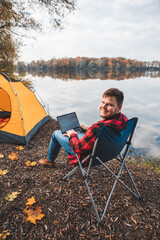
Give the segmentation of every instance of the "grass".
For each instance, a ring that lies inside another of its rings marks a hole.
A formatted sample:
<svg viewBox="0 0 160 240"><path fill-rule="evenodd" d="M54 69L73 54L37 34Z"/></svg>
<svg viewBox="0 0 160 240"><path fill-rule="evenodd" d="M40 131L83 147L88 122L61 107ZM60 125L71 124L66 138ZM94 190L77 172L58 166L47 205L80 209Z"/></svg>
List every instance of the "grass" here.
<svg viewBox="0 0 160 240"><path fill-rule="evenodd" d="M147 167L151 169L153 169L158 173L160 173L160 158L156 157L149 155L151 156L134 156L134 157L132 156L128 157L128 160L134 163L139 165L139 164Z"/></svg>

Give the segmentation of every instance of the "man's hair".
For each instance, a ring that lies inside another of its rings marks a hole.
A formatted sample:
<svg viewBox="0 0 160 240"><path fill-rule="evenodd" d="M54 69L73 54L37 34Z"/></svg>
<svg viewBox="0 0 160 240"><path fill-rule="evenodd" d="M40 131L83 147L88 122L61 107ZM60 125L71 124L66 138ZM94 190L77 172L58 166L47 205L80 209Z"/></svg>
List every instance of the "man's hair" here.
<svg viewBox="0 0 160 240"><path fill-rule="evenodd" d="M116 88L111 88L109 89L104 92L102 97L106 97L110 96L110 97L114 96L116 99L118 107L119 106L123 103L124 97L124 96L123 92Z"/></svg>

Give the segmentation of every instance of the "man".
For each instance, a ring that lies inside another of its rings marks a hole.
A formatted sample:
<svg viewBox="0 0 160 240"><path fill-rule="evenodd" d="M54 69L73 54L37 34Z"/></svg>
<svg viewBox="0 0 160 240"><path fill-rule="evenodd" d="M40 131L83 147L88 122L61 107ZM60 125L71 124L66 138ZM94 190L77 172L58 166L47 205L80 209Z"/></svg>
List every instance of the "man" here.
<svg viewBox="0 0 160 240"><path fill-rule="evenodd" d="M44 166L55 167L55 162L54 162L57 157L61 147L62 146L65 150L68 155L68 159L71 164L74 165L77 163L77 159L74 153L78 154L79 158L82 159L91 152L94 144L99 127L104 126L108 126L115 129L120 130L125 129L127 123L127 119L125 115L121 113L122 106L124 97L123 92L115 88L112 88L105 91L102 97L101 103L99 107L99 114L104 119L96 123L89 127L82 125L81 126L86 132L80 135L82 136L77 136L77 133L73 129L69 130L63 135L60 130L56 130L53 134L50 143L48 153L48 158L39 160L39 163Z"/></svg>

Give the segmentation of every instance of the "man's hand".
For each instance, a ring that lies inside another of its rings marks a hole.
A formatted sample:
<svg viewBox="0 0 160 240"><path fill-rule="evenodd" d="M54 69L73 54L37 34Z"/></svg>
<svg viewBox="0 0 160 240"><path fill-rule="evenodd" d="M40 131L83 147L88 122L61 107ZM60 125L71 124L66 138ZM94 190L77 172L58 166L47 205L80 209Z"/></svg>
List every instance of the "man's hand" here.
<svg viewBox="0 0 160 240"><path fill-rule="evenodd" d="M87 131L89 127L85 125L80 125L80 127L86 131Z"/></svg>
<svg viewBox="0 0 160 240"><path fill-rule="evenodd" d="M69 130L64 134L62 135L69 137L70 137L70 136L72 133L76 133L77 135L76 130L75 132L72 128L71 130Z"/></svg>

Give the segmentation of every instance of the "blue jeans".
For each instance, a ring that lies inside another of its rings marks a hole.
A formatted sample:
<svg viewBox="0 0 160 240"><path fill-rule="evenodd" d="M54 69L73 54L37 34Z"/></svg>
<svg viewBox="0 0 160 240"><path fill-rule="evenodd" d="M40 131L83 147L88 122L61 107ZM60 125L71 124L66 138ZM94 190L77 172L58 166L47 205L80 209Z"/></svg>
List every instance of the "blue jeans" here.
<svg viewBox="0 0 160 240"><path fill-rule="evenodd" d="M63 147L66 153L70 153L74 155L76 154L72 151L72 150L68 143L69 143L69 138L63 135L61 131L62 130L56 130L52 135L50 142L48 153L48 160L51 162L53 162L57 157L61 148L62 147ZM82 133L78 135L79 139L84 136L84 133Z"/></svg>

